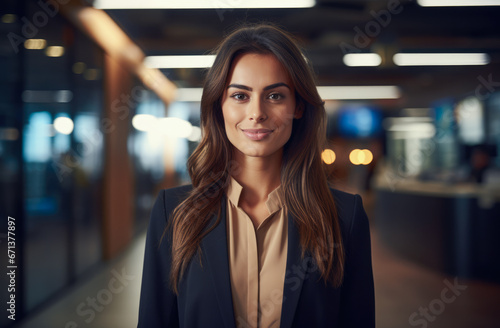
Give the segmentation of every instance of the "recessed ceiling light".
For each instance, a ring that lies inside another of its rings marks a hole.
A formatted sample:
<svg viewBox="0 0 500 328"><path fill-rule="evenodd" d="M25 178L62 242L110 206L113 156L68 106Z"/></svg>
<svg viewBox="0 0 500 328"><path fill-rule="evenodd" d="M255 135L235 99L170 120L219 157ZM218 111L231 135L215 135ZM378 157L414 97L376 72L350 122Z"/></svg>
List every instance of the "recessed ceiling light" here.
<svg viewBox="0 0 500 328"><path fill-rule="evenodd" d="M358 54L348 54L344 55L343 60L344 64L351 67L370 66L378 66L382 63L382 59L379 54L373 53L362 53Z"/></svg>
<svg viewBox="0 0 500 328"><path fill-rule="evenodd" d="M170 56L149 56L145 58L144 63L145 66L151 68L207 68L212 66L215 59L215 55L174 55Z"/></svg>
<svg viewBox="0 0 500 328"><path fill-rule="evenodd" d="M4 23L8 24L13 23L17 20L17 16L14 14L3 14L1 18L2 23Z"/></svg>
<svg viewBox="0 0 500 328"><path fill-rule="evenodd" d="M417 0L418 4L423 7L441 7L462 6L500 6L500 0Z"/></svg>
<svg viewBox="0 0 500 328"><path fill-rule="evenodd" d="M47 47L45 52L48 57L60 57L64 55L64 47L60 46L51 46Z"/></svg>
<svg viewBox="0 0 500 328"><path fill-rule="evenodd" d="M489 55L484 53L398 53L393 56L394 63L399 66L453 66L476 65L487 65L490 61Z"/></svg>
<svg viewBox="0 0 500 328"><path fill-rule="evenodd" d="M181 1L169 0L95 0L93 4L95 8L102 9L220 9L229 8L234 9L241 8L245 9L256 8L305 8L312 7L316 4L314 0L264 0L242 1L218 1L196 0L183 0Z"/></svg>
<svg viewBox="0 0 500 328"><path fill-rule="evenodd" d="M396 99L401 97L400 89L396 86L318 86L317 88L320 95L323 100L343 100L366 99Z"/></svg>
<svg viewBox="0 0 500 328"><path fill-rule="evenodd" d="M72 69L75 74L81 74L85 71L86 67L86 64L83 62L77 62L73 64Z"/></svg>
<svg viewBox="0 0 500 328"><path fill-rule="evenodd" d="M44 39L27 39L26 41L25 39L24 46L25 48L31 50L44 49L46 46L46 40Z"/></svg>

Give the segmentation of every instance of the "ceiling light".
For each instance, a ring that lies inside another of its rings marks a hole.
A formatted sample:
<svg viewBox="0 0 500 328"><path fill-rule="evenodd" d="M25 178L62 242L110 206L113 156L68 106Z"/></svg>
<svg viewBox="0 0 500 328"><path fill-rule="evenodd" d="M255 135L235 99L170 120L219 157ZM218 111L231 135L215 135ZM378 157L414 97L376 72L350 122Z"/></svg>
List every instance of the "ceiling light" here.
<svg viewBox="0 0 500 328"><path fill-rule="evenodd" d="M319 86L317 88L320 95L323 100L337 100L360 99L395 99L400 98L401 94L399 88L396 86Z"/></svg>
<svg viewBox="0 0 500 328"><path fill-rule="evenodd" d="M379 54L371 53L363 53L359 54L348 54L344 55L343 60L344 64L351 67L368 66L378 66L382 63L382 59Z"/></svg>
<svg viewBox="0 0 500 328"><path fill-rule="evenodd" d="M3 14L1 18L2 23L7 23L5 24L13 23L17 20L17 16L14 14Z"/></svg>
<svg viewBox="0 0 500 328"><path fill-rule="evenodd" d="M393 56L394 63L399 66L452 66L475 65L485 65L490 62L490 58L488 54L482 53L398 53Z"/></svg>
<svg viewBox="0 0 500 328"><path fill-rule="evenodd" d="M264 0L242 1L217 1L195 0L174 1L160 0L95 0L93 4L95 8L102 9L206 9L241 8L245 9L252 8L307 8L315 6L315 0Z"/></svg>
<svg viewBox="0 0 500 328"><path fill-rule="evenodd" d="M46 45L46 40L44 39L26 39L24 43L24 47L31 50L44 49Z"/></svg>
<svg viewBox="0 0 500 328"><path fill-rule="evenodd" d="M85 71L86 67L86 64L83 62L76 62L73 66L72 68L74 73L77 74L81 74Z"/></svg>
<svg viewBox="0 0 500 328"><path fill-rule="evenodd" d="M180 55L176 56L174 55L172 56L149 56L145 58L144 63L145 66L151 68L164 68L162 69L171 68L207 68L212 66L215 59L215 55Z"/></svg>
<svg viewBox="0 0 500 328"><path fill-rule="evenodd" d="M48 46L45 52L48 57L59 57L63 56L64 52L64 47L60 46L50 46L49 48Z"/></svg>
<svg viewBox="0 0 500 328"><path fill-rule="evenodd" d="M500 0L417 0L418 4L423 7L441 7L462 6L500 6Z"/></svg>
<svg viewBox="0 0 500 328"><path fill-rule="evenodd" d="M89 80L97 80L100 76L100 70L98 69L86 69L83 73L83 75L84 79Z"/></svg>

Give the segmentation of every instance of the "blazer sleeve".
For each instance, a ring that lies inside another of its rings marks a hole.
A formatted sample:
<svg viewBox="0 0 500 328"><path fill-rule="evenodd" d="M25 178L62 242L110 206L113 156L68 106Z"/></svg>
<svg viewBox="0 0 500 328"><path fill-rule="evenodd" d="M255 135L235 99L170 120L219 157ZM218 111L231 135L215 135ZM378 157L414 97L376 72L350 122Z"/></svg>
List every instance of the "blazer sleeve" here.
<svg viewBox="0 0 500 328"><path fill-rule="evenodd" d="M171 236L167 233L163 241L161 238L167 223L167 215L170 211L166 207L166 193L164 189L159 194L152 210L147 233L143 268L142 283L140 297L138 328L166 328L179 327L177 305L177 298L170 288L169 281L169 277L171 261Z"/></svg>
<svg viewBox="0 0 500 328"><path fill-rule="evenodd" d="M368 328L375 327L375 310L374 287L371 256L371 247L369 225L368 219L363 207L361 197L355 194L353 215L349 226L346 240L344 240L345 250L345 257L344 278L341 295L340 323L339 327L359 327Z"/></svg>

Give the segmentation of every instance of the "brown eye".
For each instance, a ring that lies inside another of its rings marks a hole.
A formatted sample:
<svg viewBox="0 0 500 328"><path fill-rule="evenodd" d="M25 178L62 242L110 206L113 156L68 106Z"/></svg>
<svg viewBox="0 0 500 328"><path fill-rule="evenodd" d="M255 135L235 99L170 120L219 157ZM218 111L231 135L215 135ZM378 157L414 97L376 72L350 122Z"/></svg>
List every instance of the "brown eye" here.
<svg viewBox="0 0 500 328"><path fill-rule="evenodd" d="M243 101L247 99L247 98L246 94L242 93L236 93L230 96L230 97L236 100L237 101Z"/></svg>
<svg viewBox="0 0 500 328"><path fill-rule="evenodd" d="M273 93L269 95L269 99L274 100L276 101L281 100L284 98L282 94L278 93Z"/></svg>

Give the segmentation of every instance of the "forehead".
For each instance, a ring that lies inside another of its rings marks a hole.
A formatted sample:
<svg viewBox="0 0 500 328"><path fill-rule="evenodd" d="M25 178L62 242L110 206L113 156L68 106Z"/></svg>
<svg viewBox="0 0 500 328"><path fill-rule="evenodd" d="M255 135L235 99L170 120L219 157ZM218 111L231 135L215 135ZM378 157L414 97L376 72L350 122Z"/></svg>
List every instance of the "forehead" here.
<svg viewBox="0 0 500 328"><path fill-rule="evenodd" d="M234 59L228 78L228 83L240 83L252 87L252 85L256 87L260 85L265 86L276 83L281 82L285 83L292 87L291 79L286 69L273 54L260 54L250 53L239 55Z"/></svg>

